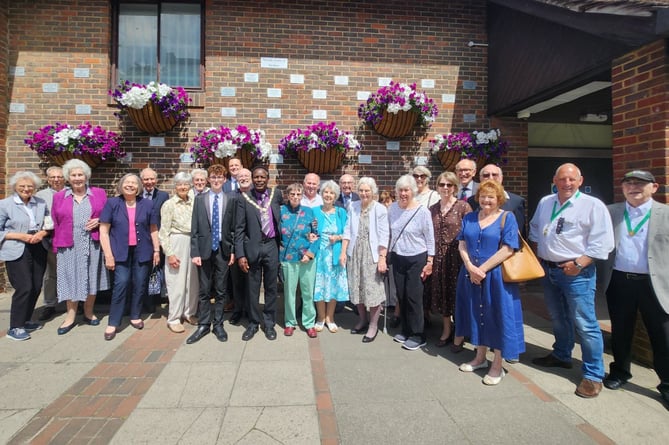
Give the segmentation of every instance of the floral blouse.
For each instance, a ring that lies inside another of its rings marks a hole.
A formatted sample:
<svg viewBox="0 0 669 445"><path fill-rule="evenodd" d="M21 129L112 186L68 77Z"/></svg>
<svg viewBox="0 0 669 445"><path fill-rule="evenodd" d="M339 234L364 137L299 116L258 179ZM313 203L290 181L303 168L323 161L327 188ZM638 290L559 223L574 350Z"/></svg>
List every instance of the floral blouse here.
<svg viewBox="0 0 669 445"><path fill-rule="evenodd" d="M280 261L285 262L299 262L306 253L313 258L318 250L318 241L311 242L308 236L312 233L318 233L315 217L311 208L300 206L293 208L289 205L283 205L281 208L281 223L280 221L281 243L279 257Z"/></svg>

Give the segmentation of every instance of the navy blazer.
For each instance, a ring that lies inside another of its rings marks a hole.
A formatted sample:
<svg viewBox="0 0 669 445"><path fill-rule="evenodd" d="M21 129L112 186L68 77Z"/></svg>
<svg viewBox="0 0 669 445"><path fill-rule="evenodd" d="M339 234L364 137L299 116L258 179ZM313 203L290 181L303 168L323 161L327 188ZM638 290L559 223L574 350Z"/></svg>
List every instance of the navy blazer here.
<svg viewBox="0 0 669 445"><path fill-rule="evenodd" d="M109 234L112 253L116 262L122 262L127 261L129 248L128 243L129 224L127 211L124 198L120 195L107 200L99 219L100 223L109 223L110 227ZM153 209L153 205L152 200L144 199L138 196L136 201L135 228L137 240L137 244L135 254L139 262L143 262L152 261L154 248L151 236L151 225L158 225L157 217Z"/></svg>
<svg viewBox="0 0 669 445"><path fill-rule="evenodd" d="M169 199L169 195L166 191L159 190L156 186L151 193L151 200L153 204L153 210L157 217L157 224L160 229L160 217L161 219L160 211L163 204Z"/></svg>
<svg viewBox="0 0 669 445"><path fill-rule="evenodd" d="M340 193L340 195L335 202L334 205L338 207L345 208L343 200L343 194ZM359 196L356 192L352 192L351 195L351 202L360 201L360 197Z"/></svg>

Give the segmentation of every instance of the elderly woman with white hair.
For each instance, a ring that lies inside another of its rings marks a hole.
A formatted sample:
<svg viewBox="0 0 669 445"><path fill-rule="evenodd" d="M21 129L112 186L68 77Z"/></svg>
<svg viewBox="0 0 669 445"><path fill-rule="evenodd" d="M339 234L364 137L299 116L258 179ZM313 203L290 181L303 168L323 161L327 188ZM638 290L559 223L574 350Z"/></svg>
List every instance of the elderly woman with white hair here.
<svg viewBox="0 0 669 445"><path fill-rule="evenodd" d="M379 190L373 178L364 177L359 180L357 191L360 197L360 201L352 201L348 210L348 219L344 230L340 263L347 266L348 282L351 302L357 305L358 309L359 321L350 332L354 334L365 334L362 339L362 343L369 343L375 340L378 333L378 321L382 306L386 299L384 283L384 275L387 271L386 257L389 237L389 227L386 207L374 199ZM369 323L366 317L369 309Z"/></svg>
<svg viewBox="0 0 669 445"><path fill-rule="evenodd" d="M65 301L67 310L65 319L57 331L59 336L66 334L76 325L75 320L79 302L84 302L84 310L83 323L96 327L100 322L93 312L97 291L109 289L109 279L107 270L102 266L99 227L99 218L107 200L106 192L102 189L90 186L91 169L86 163L78 159L73 159L66 162L63 167L63 175L70 186L54 195L52 207L52 218L54 222L54 233L52 244L57 256L57 293L59 302Z"/></svg>
<svg viewBox="0 0 669 445"><path fill-rule="evenodd" d="M185 330L182 323L185 320L194 325L198 307L198 295L199 287L197 275L197 269L190 259L191 225L194 199L191 195L191 183L193 179L191 175L185 172L178 172L173 179L176 194L164 203L161 209L161 226L158 234L161 246L165 255L167 266L165 277L169 302L169 312L167 320L167 328L174 333L183 333Z"/></svg>
<svg viewBox="0 0 669 445"><path fill-rule="evenodd" d="M434 230L430 211L426 207L419 205L415 198L418 188L412 175L403 175L396 182L396 193L397 201L391 205L388 211L391 232L390 253L398 300L400 304L401 332L395 336L394 340L402 344L404 349L413 350L419 349L427 343L424 332L423 303L424 281L431 275L435 246Z"/></svg>
<svg viewBox="0 0 669 445"><path fill-rule="evenodd" d="M440 200L440 197L438 192L430 188L431 171L424 166L417 166L412 170L412 175L415 180L417 187L417 192L415 195L415 199L418 204L424 207L429 208Z"/></svg>
<svg viewBox="0 0 669 445"><path fill-rule="evenodd" d="M40 187L42 181L34 173L27 171L19 171L10 178L9 184L14 193L0 201L0 261L4 261L8 278L14 290L11 302L10 323L6 338L19 341L31 339L30 332L43 328L41 324L30 321L41 290L43 276L46 268L47 253L42 244L43 238L48 235L51 223L45 200L33 196L36 189Z"/></svg>
<svg viewBox="0 0 669 445"><path fill-rule="evenodd" d="M347 220L347 214L345 208L334 205L340 194L340 188L334 181L330 180L321 184L320 195L323 201L323 205L313 209L320 235L320 247L316 259L316 270L314 300L317 310L317 321L314 328L318 331L322 331L324 326L332 333L338 332L338 327L334 321L334 315L337 302L348 301L349 295L346 268L340 263L343 235Z"/></svg>

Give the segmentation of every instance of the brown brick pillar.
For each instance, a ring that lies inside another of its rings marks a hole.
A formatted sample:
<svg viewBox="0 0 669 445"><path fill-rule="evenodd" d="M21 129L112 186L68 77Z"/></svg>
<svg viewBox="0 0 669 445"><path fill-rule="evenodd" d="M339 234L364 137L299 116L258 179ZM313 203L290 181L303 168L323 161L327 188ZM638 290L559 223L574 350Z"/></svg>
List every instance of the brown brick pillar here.
<svg viewBox="0 0 669 445"><path fill-rule="evenodd" d="M9 104L11 97L9 91L8 81L9 61L9 33L8 8L9 0L0 0L0 173L0 198L4 198L6 189L7 177L6 173L7 133ZM8 284L6 277L4 263L0 263L0 292L4 292Z"/></svg>
<svg viewBox="0 0 669 445"><path fill-rule="evenodd" d="M659 191L653 197L660 202L667 203L668 194L667 179L667 160L669 153L669 111L667 106L669 81L667 46L667 40L658 40L625 55L613 61L612 70L613 152L613 170L616 201L624 199L617 181L625 172L634 169L644 169L653 173L660 185ZM646 364L652 364L652 353L645 329L639 317L632 351L635 358Z"/></svg>

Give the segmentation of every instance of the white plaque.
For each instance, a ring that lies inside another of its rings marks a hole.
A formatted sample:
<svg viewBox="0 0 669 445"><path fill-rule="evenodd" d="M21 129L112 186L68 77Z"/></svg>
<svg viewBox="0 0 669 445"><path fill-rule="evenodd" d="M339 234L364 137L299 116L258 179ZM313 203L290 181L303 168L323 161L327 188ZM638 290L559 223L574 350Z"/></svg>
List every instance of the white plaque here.
<svg viewBox="0 0 669 445"><path fill-rule="evenodd" d="M371 93L368 91L358 91L357 94L357 100L366 101L369 97Z"/></svg>
<svg viewBox="0 0 669 445"><path fill-rule="evenodd" d="M57 93L59 89L59 84L57 83L43 83L42 86L42 91L45 93Z"/></svg>
<svg viewBox="0 0 669 445"><path fill-rule="evenodd" d="M276 119L277 118L281 118L281 109L267 109L266 112L267 118L272 118Z"/></svg>
<svg viewBox="0 0 669 445"><path fill-rule="evenodd" d="M476 114L463 114L463 122L468 123L475 123L476 121Z"/></svg>
<svg viewBox="0 0 669 445"><path fill-rule="evenodd" d="M261 57L261 68L280 69L286 69L288 66L288 59L286 58Z"/></svg>
<svg viewBox="0 0 669 445"><path fill-rule="evenodd" d="M388 86L392 80L392 78L381 77L379 78L378 79L378 86L381 87Z"/></svg>
<svg viewBox="0 0 669 445"><path fill-rule="evenodd" d="M236 117L236 108L234 107L222 107L221 110L221 116L224 117Z"/></svg>
<svg viewBox="0 0 669 445"><path fill-rule="evenodd" d="M361 164L371 164L372 162L372 156L370 155L358 155L358 163Z"/></svg>
<svg viewBox="0 0 669 445"><path fill-rule="evenodd" d="M193 157L192 153L182 153L180 156L180 162L185 163L192 163L195 161Z"/></svg>
<svg viewBox="0 0 669 445"><path fill-rule="evenodd" d="M427 165L428 161L428 157L424 156L415 156L414 158L414 162L418 167L418 165L422 166Z"/></svg>
<svg viewBox="0 0 669 445"><path fill-rule="evenodd" d="M454 94L442 94L442 102L445 103L455 103L456 95Z"/></svg>
<svg viewBox="0 0 669 445"><path fill-rule="evenodd" d="M344 85L344 86L349 84L349 77L347 76L334 76L334 81L335 85Z"/></svg>
<svg viewBox="0 0 669 445"><path fill-rule="evenodd" d="M24 113L26 108L24 103L10 103L10 107L9 109L10 113Z"/></svg>
<svg viewBox="0 0 669 445"><path fill-rule="evenodd" d="M283 156L280 154L271 154L269 157L269 162L272 164L283 164Z"/></svg>
<svg viewBox="0 0 669 445"><path fill-rule="evenodd" d="M10 75L17 77L20 77L25 76L25 67L21 66L10 67Z"/></svg>
<svg viewBox="0 0 669 445"><path fill-rule="evenodd" d="M312 90L312 98L315 99L326 99L327 97L327 91L325 90Z"/></svg>
<svg viewBox="0 0 669 445"><path fill-rule="evenodd" d="M80 104L75 106L75 114L80 115L86 115L91 114L91 109L92 109L90 105L89 105Z"/></svg>
<svg viewBox="0 0 669 445"><path fill-rule="evenodd" d="M235 97L236 95L236 89L233 87L221 87L220 90L220 96L225 97Z"/></svg>
<svg viewBox="0 0 669 445"><path fill-rule="evenodd" d="M244 73L244 82L255 83L256 83L259 81L259 77L258 73Z"/></svg>
<svg viewBox="0 0 669 445"><path fill-rule="evenodd" d="M424 88L435 88L435 80L433 79L422 79L421 82L421 87Z"/></svg>
<svg viewBox="0 0 669 445"><path fill-rule="evenodd" d="M290 77L290 83L295 84L303 84L304 82L304 75L298 74L291 74Z"/></svg>
<svg viewBox="0 0 669 445"><path fill-rule="evenodd" d="M327 111L325 110L314 110L313 109L312 114L313 119L318 120L322 120L327 119Z"/></svg>
<svg viewBox="0 0 669 445"><path fill-rule="evenodd" d="M398 141L387 141L386 144L386 150L393 151L399 151L400 149L400 142Z"/></svg>
<svg viewBox="0 0 669 445"><path fill-rule="evenodd" d="M279 88L268 88L267 91L267 97L270 98L281 98L282 96L282 90Z"/></svg>
<svg viewBox="0 0 669 445"><path fill-rule="evenodd" d="M74 68L73 73L75 78L89 78L90 76L90 70L87 68Z"/></svg>
<svg viewBox="0 0 669 445"><path fill-rule="evenodd" d="M163 137L150 137L149 140L149 146L154 147L165 147L165 138Z"/></svg>

